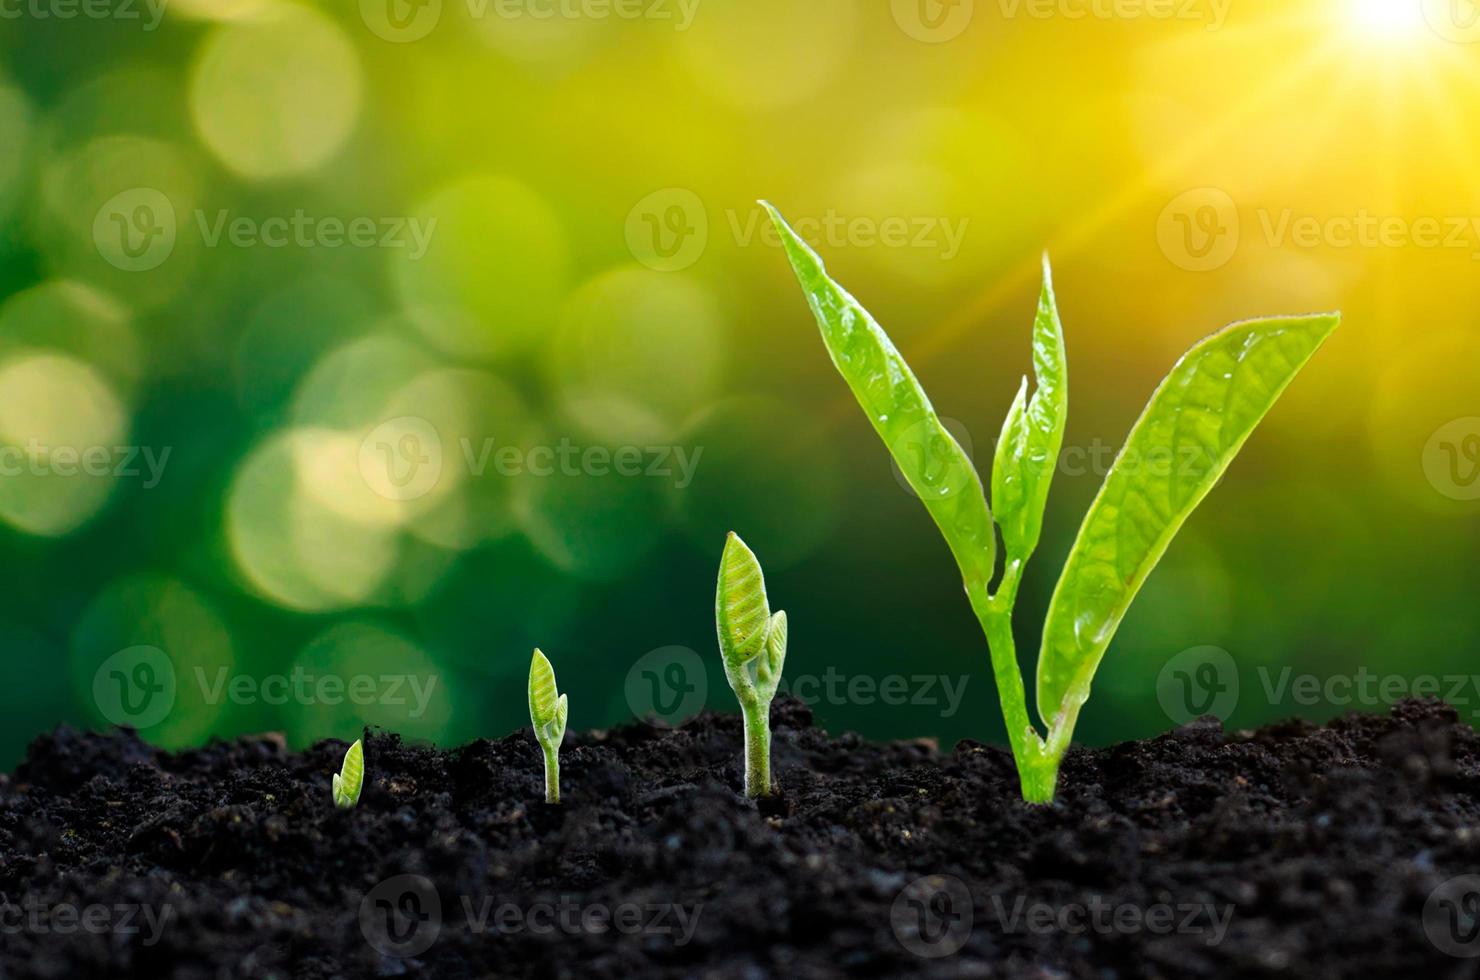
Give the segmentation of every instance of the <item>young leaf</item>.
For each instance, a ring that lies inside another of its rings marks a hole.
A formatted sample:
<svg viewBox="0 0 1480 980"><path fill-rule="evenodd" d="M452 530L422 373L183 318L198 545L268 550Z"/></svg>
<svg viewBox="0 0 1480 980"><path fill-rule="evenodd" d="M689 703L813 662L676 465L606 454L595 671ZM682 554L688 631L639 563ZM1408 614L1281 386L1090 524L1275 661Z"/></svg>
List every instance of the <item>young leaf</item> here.
<svg viewBox="0 0 1480 980"><path fill-rule="evenodd" d="M731 531L727 538L722 555L716 597L716 624L722 651L728 664L734 666L746 662L761 652L770 618L770 614L762 571L756 557L738 536Z"/></svg>
<svg viewBox="0 0 1480 980"><path fill-rule="evenodd" d="M356 806L361 794L364 770L362 742L357 739L348 749L343 759L340 773L334 774L332 780L332 794L336 807L348 809Z"/></svg>
<svg viewBox="0 0 1480 980"><path fill-rule="evenodd" d="M1061 448L1067 416L1067 370L1063 330L1056 304L1048 256L1043 257L1043 283L1032 335L1033 366L1037 389L1025 404L1026 378L1010 410L997 447L991 482L991 501L1009 559L1026 562L1039 542L1048 493Z"/></svg>
<svg viewBox="0 0 1480 980"><path fill-rule="evenodd" d="M909 482L942 532L962 572L968 592L984 595L993 576L996 545L995 530L980 478L969 457L942 424L916 377L882 328L857 300L829 277L819 256L792 230L771 204L763 201L783 241L789 259L811 307L832 360Z"/></svg>
<svg viewBox="0 0 1480 980"><path fill-rule="evenodd" d="M1045 626L1037 677L1039 711L1052 727L1064 716L1070 723L1088 695L1090 682L1127 608L1185 520L1214 486L1256 426L1299 371L1339 323L1339 313L1302 317L1262 319L1233 324L1192 347L1160 385L1133 429L1085 519L1052 598Z"/></svg>
<svg viewBox="0 0 1480 980"><path fill-rule="evenodd" d="M543 735L549 730L552 723L558 720L559 702L553 668L547 657L537 648L533 655L529 675L528 694L531 722L538 735Z"/></svg>
<svg viewBox="0 0 1480 980"><path fill-rule="evenodd" d="M776 678L781 675L787 649L789 627L785 610L774 613L768 624L766 638L766 652L767 670L769 677Z"/></svg>

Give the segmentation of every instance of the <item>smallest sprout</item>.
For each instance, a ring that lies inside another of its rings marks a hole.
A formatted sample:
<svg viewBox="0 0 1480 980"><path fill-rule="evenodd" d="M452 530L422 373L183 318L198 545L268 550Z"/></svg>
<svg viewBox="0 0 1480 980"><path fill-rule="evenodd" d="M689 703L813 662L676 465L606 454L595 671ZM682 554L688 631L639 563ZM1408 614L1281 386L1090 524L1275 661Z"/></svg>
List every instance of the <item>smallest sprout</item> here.
<svg viewBox="0 0 1480 980"><path fill-rule="evenodd" d="M559 773L559 751L566 729L568 709L566 694L558 694L553 668L547 657L538 649L534 649L529 677L528 692L530 715L536 739L542 747L545 766L546 803L560 804Z"/></svg>
<svg viewBox="0 0 1480 980"><path fill-rule="evenodd" d="M349 748L345 754L340 772L333 775L332 786L333 799L337 808L350 809L356 807L361 794L364 771L362 741L356 740Z"/></svg>

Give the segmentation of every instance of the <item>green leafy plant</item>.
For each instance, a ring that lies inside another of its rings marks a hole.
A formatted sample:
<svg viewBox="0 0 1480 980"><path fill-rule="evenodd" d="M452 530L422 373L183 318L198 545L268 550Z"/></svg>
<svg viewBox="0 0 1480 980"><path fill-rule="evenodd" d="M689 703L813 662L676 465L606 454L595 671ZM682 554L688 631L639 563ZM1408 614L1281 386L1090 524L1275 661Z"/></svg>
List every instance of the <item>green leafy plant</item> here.
<svg viewBox="0 0 1480 980"><path fill-rule="evenodd" d="M360 740L356 740L348 749L343 759L340 772L332 776L332 794L335 805L340 808L349 809L356 806L361 795L364 771L363 748Z"/></svg>
<svg viewBox="0 0 1480 980"><path fill-rule="evenodd" d="M539 649L534 649L528 681L528 696L530 716L536 738L543 751L545 769L546 803L556 804L560 803L559 769L559 749L565 735L568 711L567 696L558 693L553 668L549 660Z"/></svg>
<svg viewBox="0 0 1480 980"><path fill-rule="evenodd" d="M783 670L788 638L788 625L785 611L770 612L762 570L756 556L733 531L728 535L722 554L716 591L716 626L726 677L740 704L744 721L746 794L753 798L771 793L769 713Z"/></svg>
<svg viewBox="0 0 1480 980"><path fill-rule="evenodd" d="M1051 802L1061 762L1099 663L1131 602L1181 526L1221 477L1255 427L1339 322L1339 313L1237 322L1198 343L1179 361L1152 396L1089 510L1050 601L1037 670L1037 704L1046 735L1030 720L1012 632L1012 613L1025 565L1038 544L1049 487L1062 445L1067 408L1066 351L1047 258L1032 339L1032 365L1037 384L1030 399L1026 377L1007 415L995 455L990 508L975 466L942 424L919 382L881 327L851 295L829 278L819 256L765 202L835 365L946 539L962 574L968 597L988 640L993 669L1025 800ZM1001 572L993 589L997 563L997 528L1004 552Z"/></svg>

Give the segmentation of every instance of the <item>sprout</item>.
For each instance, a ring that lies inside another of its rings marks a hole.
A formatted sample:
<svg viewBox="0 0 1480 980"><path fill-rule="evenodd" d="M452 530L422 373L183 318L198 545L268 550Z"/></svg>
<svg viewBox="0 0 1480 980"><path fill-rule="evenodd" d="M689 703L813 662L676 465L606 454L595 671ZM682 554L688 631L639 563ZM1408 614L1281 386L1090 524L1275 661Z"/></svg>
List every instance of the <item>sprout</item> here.
<svg viewBox="0 0 1480 980"><path fill-rule="evenodd" d="M567 697L562 694L558 695L553 667L547 658L539 649L535 649L531 664L528 687L529 710L535 736L543 751L545 767L546 803L556 804L560 803L559 776L559 748L565 734L568 710Z"/></svg>
<svg viewBox="0 0 1480 980"><path fill-rule="evenodd" d="M716 625L727 679L742 708L745 736L745 779L747 796L754 797L771 794L769 711L780 681L789 635L785 611L770 612L761 568L754 554L733 531L726 540L719 572L716 599Z"/></svg>
<svg viewBox="0 0 1480 980"><path fill-rule="evenodd" d="M1033 396L1025 377L1003 427L991 477L991 506L975 465L943 425L916 377L888 336L857 300L827 275L822 260L767 204L835 365L939 527L962 572L967 597L983 626L1025 800L1049 803L1055 794L1059 768L1098 667L1129 606L1183 524L1223 475L1259 422L1339 323L1339 313L1238 322L1196 344L1172 369L1137 421L1083 523L1049 603L1037 671L1037 705L1045 733L1031 722L1014 640L1012 617L1025 565L1039 542L1048 490L1062 444L1067 408L1066 352L1047 259L1032 336ZM994 592L999 527L1005 555ZM1140 465L1149 460L1176 460L1176 465Z"/></svg>
<svg viewBox="0 0 1480 980"><path fill-rule="evenodd" d="M342 809L350 809L356 806L361 794L364 771L362 741L356 740L345 753L340 772L333 775L332 782L332 794L335 805Z"/></svg>

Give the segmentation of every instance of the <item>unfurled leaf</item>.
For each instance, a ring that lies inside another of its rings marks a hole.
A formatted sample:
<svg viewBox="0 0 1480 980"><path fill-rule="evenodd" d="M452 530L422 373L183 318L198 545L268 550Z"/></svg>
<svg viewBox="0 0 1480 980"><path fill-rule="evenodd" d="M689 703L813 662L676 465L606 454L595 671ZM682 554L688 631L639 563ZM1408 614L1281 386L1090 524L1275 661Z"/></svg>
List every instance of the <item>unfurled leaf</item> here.
<svg viewBox="0 0 1480 980"><path fill-rule="evenodd" d="M332 794L336 807L348 809L356 806L361 794L364 771L362 741L356 740L348 749L343 759L340 772L332 776Z"/></svg>
<svg viewBox="0 0 1480 980"><path fill-rule="evenodd" d="M1138 420L1085 519L1052 598L1046 622L1037 678L1039 710L1051 724L1068 707L1075 712L1088 696L1090 682L1129 605L1185 520L1214 486L1255 428L1295 376L1340 322L1337 314L1255 320L1233 324L1190 349L1165 379Z"/></svg>
<svg viewBox="0 0 1480 980"><path fill-rule="evenodd" d="M993 511L1002 532L1006 552L1011 560L1026 562L1039 542L1049 489L1061 449L1067 416L1067 370L1063 332L1054 294L1050 266L1046 255L1043 261L1043 283L1032 335L1032 358L1036 385L1031 400L1026 400L1027 384L1026 378L1009 412L998 444L991 478Z"/></svg>
<svg viewBox="0 0 1480 980"><path fill-rule="evenodd" d="M789 226L772 206L763 201L783 241L787 255L811 307L832 360L909 482L942 532L960 568L969 592L985 593L993 576L996 546L995 531L982 484L973 463L940 420L916 377L883 329L857 300L829 277L820 258Z"/></svg>
<svg viewBox="0 0 1480 980"><path fill-rule="evenodd" d="M763 575L756 557L738 536L732 532L728 536L723 550L716 592L716 623L722 652L728 664L732 666L746 662L761 653L770 616Z"/></svg>

